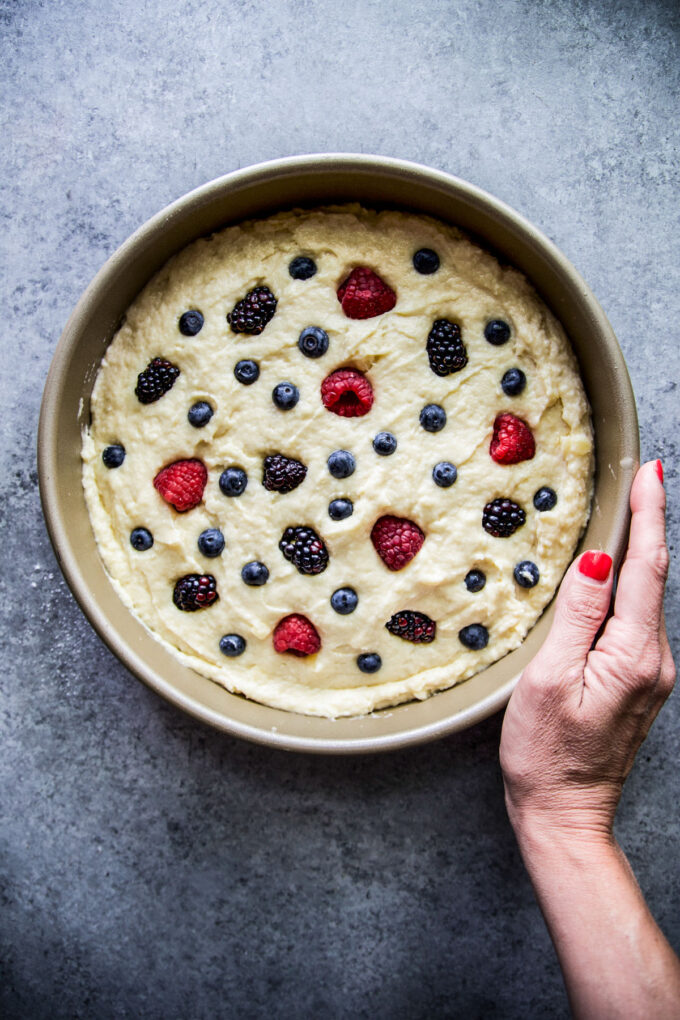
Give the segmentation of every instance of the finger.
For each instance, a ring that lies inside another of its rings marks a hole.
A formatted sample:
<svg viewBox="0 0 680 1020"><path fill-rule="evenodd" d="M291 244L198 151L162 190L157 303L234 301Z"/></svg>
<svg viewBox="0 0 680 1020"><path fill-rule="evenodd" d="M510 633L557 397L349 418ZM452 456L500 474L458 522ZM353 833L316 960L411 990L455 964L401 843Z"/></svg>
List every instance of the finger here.
<svg viewBox="0 0 680 1020"><path fill-rule="evenodd" d="M657 466L660 461L646 463L641 467L635 478L631 492L631 508L632 514L629 543L625 559L619 575L614 611L615 617L638 632L642 629L648 631L651 638L652 631L659 633L665 585L668 568L668 554L665 538L665 492Z"/></svg>

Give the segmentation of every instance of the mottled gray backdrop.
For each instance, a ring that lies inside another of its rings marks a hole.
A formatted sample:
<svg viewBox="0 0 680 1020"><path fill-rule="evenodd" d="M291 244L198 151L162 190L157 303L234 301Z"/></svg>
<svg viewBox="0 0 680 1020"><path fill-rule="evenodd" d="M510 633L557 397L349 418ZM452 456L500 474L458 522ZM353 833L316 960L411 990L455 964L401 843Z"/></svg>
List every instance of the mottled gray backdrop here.
<svg viewBox="0 0 680 1020"><path fill-rule="evenodd" d="M108 256L146 218L188 190L227 171L276 156L328 150L376 153L413 159L462 176L512 204L553 238L590 282L621 340L639 403L643 456L663 456L668 480L671 536L678 537L678 343L680 339L678 99L680 19L674 2L531 0L278 0L0 0L0 94L2 98L1 365L2 672L0 1013L9 1018L369 1017L390 1018L560 1017L567 1013L559 971L505 816L497 757L501 716L437 744L383 757L323 760L267 750L214 733L167 706L126 672L91 631L57 570L41 518L36 480L35 433L42 387L57 338L80 293ZM644 746L620 807L618 832L656 916L676 946L680 945L678 699L675 695ZM671 629L679 648L677 572L668 589Z"/></svg>

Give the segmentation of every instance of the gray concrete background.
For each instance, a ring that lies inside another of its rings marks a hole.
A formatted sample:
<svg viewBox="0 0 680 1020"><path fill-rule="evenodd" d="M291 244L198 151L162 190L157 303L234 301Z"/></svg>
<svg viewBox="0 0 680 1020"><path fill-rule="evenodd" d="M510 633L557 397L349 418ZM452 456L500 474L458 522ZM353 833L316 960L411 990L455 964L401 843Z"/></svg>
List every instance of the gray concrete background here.
<svg viewBox="0 0 680 1020"><path fill-rule="evenodd" d="M505 815L497 757L501 717L436 744L379 758L321 760L262 749L219 735L184 717L134 680L91 632L56 568L39 509L34 449L39 400L53 349L79 294L107 257L142 221L182 193L226 171L272 157L325 150L371 152L417 160L462 176L509 202L552 237L591 283L621 340L639 403L643 456L664 458L668 482L671 544L678 540L677 397L679 322L678 97L680 21L675 3L395 0L232 2L117 0L0 0L2 344L1 595L3 666L1 729L2 878L0 1011L6 1018L139 1017L560 1017L567 1013L560 975ZM676 947L680 944L677 694L667 705L640 755L619 811L618 831L654 913ZM677 567L669 586L670 630L679 649Z"/></svg>

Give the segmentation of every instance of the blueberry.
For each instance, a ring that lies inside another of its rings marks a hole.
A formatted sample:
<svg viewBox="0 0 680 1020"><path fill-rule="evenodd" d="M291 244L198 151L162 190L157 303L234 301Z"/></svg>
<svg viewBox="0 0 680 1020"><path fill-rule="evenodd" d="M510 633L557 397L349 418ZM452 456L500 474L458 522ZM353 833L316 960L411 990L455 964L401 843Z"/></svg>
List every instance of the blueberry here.
<svg viewBox="0 0 680 1020"><path fill-rule="evenodd" d="M102 453L102 460L105 466L110 469L119 467L124 461L126 453L124 446L120 444L115 444L106 447Z"/></svg>
<svg viewBox="0 0 680 1020"><path fill-rule="evenodd" d="M359 655L356 660L359 670L365 673L375 673L381 668L382 664L381 656L377 653L365 653Z"/></svg>
<svg viewBox="0 0 680 1020"><path fill-rule="evenodd" d="M439 257L436 252L428 248L422 248L413 254L413 265L417 272L423 275L430 275L437 271L440 265Z"/></svg>
<svg viewBox="0 0 680 1020"><path fill-rule="evenodd" d="M239 657L245 650L246 646L246 642L244 638L237 634L226 634L220 639L219 646L221 651L225 656L232 657Z"/></svg>
<svg viewBox="0 0 680 1020"><path fill-rule="evenodd" d="M354 456L346 450L337 450L330 455L327 462L330 474L334 477L340 479L346 478L350 476L354 473L356 466L356 462Z"/></svg>
<svg viewBox="0 0 680 1020"><path fill-rule="evenodd" d="M332 519L337 521L345 519L352 515L353 511L353 503L350 499L344 498L333 499L329 504L328 509L329 515Z"/></svg>
<svg viewBox="0 0 680 1020"><path fill-rule="evenodd" d="M528 588L533 588L539 581L540 577L540 573L536 564L531 561L522 561L515 566L513 573L515 580L521 587Z"/></svg>
<svg viewBox="0 0 680 1020"><path fill-rule="evenodd" d="M379 432L373 440L373 449L381 456L387 456L393 454L397 447L397 441L395 436L389 432Z"/></svg>
<svg viewBox="0 0 680 1020"><path fill-rule="evenodd" d="M189 337L197 335L204 325L204 317L200 311L193 309L183 313L179 320L178 324L180 332L184 335Z"/></svg>
<svg viewBox="0 0 680 1020"><path fill-rule="evenodd" d="M309 326L301 331L298 341L298 346L303 355L310 358L319 358L327 352L329 344L329 338L327 332L318 326Z"/></svg>
<svg viewBox="0 0 680 1020"><path fill-rule="evenodd" d="M237 380L244 385L251 385L259 378L260 370L258 363L252 360L245 359L238 361L234 368L234 374Z"/></svg>
<svg viewBox="0 0 680 1020"><path fill-rule="evenodd" d="M316 274L317 270L317 266L313 259L305 256L298 256L290 262L288 267L290 276L294 279L305 280L310 278Z"/></svg>
<svg viewBox="0 0 680 1020"><path fill-rule="evenodd" d="M482 590L486 583L486 575L480 570L474 569L469 571L465 578L465 584L468 591L473 592L478 592Z"/></svg>
<svg viewBox="0 0 680 1020"><path fill-rule="evenodd" d="M462 628L459 632L459 639L464 646L472 650L482 650L488 643L489 636L487 628L481 624L472 624Z"/></svg>
<svg viewBox="0 0 680 1020"><path fill-rule="evenodd" d="M272 398L276 406L281 410L286 411L292 409L298 403L300 394L298 388L293 384L289 382L282 382L277 385L272 392Z"/></svg>
<svg viewBox="0 0 680 1020"><path fill-rule="evenodd" d="M269 578L269 571L265 564L259 561L252 561L245 564L241 571L242 580L249 586L261 586L265 584Z"/></svg>
<svg viewBox="0 0 680 1020"><path fill-rule="evenodd" d="M201 428L208 424L214 412L212 407L207 401L198 401L192 405L187 415L189 423L196 428Z"/></svg>
<svg viewBox="0 0 680 1020"><path fill-rule="evenodd" d="M248 482L247 474L244 470L238 467L233 466L225 469L222 473L219 480L219 485L221 490L224 495L232 497L239 496L244 492Z"/></svg>
<svg viewBox="0 0 680 1020"><path fill-rule="evenodd" d="M501 380L501 386L505 394L509 396L517 396L523 391L526 385L526 377L524 373L521 369L515 367L506 371Z"/></svg>
<svg viewBox="0 0 680 1020"><path fill-rule="evenodd" d="M150 531L142 527L137 528L133 529L130 535L130 544L138 551L145 551L151 548L155 542Z"/></svg>
<svg viewBox="0 0 680 1020"><path fill-rule="evenodd" d="M433 479L438 486L443 488L447 488L454 484L457 478L457 469L451 462L443 461L436 464L433 469L432 474Z"/></svg>
<svg viewBox="0 0 680 1020"><path fill-rule="evenodd" d="M350 587L338 588L332 595L330 601L332 607L339 615L347 615L351 613L356 609L358 602L358 597L356 591Z"/></svg>
<svg viewBox="0 0 680 1020"><path fill-rule="evenodd" d="M510 337L510 328L508 324L502 320L492 320L486 324L484 331L485 339L491 344L495 346L500 346L506 343Z"/></svg>
<svg viewBox="0 0 680 1020"><path fill-rule="evenodd" d="M549 511L553 509L557 502L557 496L554 490L549 487L541 487L535 494L533 498L534 507L541 512Z"/></svg>
<svg viewBox="0 0 680 1020"><path fill-rule="evenodd" d="M225 540L221 530L214 528L204 530L199 536L197 544L201 553L207 557L214 558L221 554L225 545Z"/></svg>
<svg viewBox="0 0 680 1020"><path fill-rule="evenodd" d="M428 404L421 410L419 419L422 427L427 431L433 433L437 432L443 429L446 424L447 417L444 409L440 405L432 404Z"/></svg>

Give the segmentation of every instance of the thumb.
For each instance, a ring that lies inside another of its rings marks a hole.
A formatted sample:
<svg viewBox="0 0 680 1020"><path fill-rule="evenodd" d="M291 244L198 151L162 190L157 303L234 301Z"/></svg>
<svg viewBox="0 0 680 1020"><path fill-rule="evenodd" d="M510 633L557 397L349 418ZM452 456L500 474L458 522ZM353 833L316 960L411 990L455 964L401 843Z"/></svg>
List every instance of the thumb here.
<svg viewBox="0 0 680 1020"><path fill-rule="evenodd" d="M604 621L610 606L613 581L612 560L608 554L600 551L589 551L584 553L571 565L562 582L557 596L555 614L551 629L538 655L542 669L548 670L548 675L560 676L565 679L574 674L581 678L587 656L598 631Z"/></svg>

